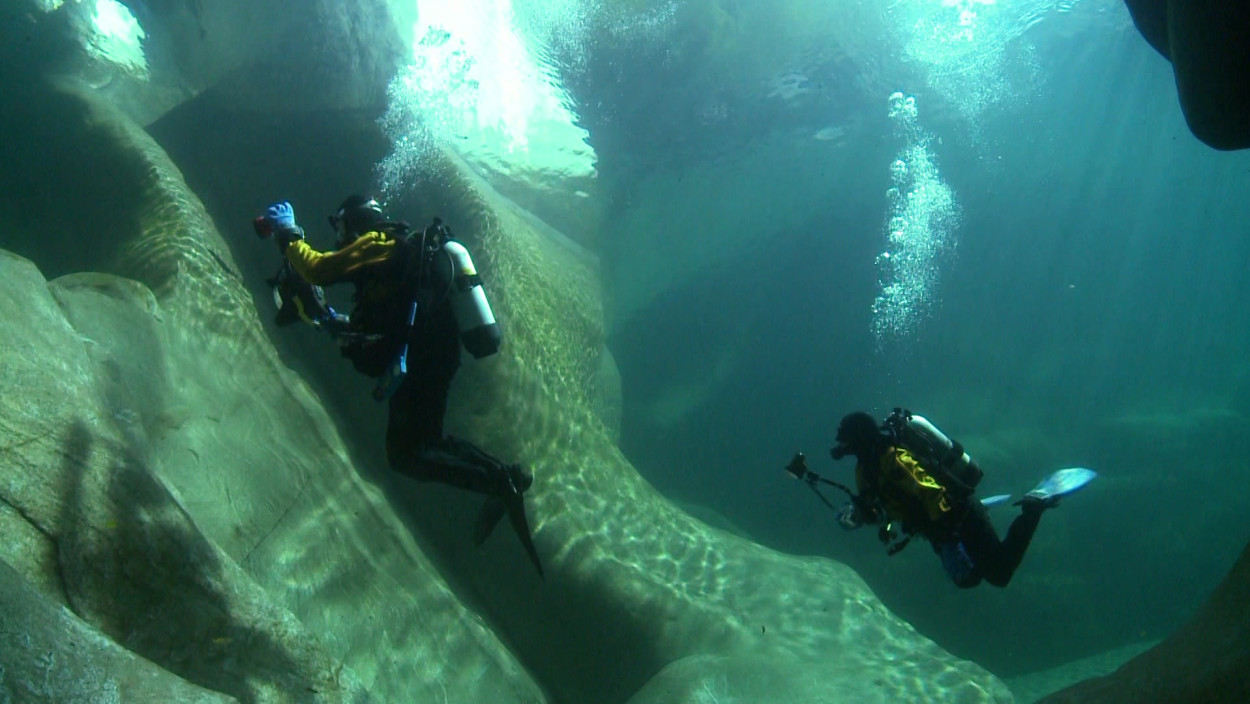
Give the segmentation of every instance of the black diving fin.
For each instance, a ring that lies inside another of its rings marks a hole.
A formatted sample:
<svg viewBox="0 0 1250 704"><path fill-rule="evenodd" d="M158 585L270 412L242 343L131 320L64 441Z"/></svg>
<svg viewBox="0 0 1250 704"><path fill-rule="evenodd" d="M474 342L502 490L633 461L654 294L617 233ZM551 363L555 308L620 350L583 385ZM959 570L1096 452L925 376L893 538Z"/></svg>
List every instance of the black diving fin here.
<svg viewBox="0 0 1250 704"><path fill-rule="evenodd" d="M479 513L474 527L473 540L475 547L483 544L505 513L509 516L509 520L541 578L546 578L535 546L532 539L532 535L525 512L523 495L518 493L505 496L488 496Z"/></svg>
<svg viewBox="0 0 1250 704"><path fill-rule="evenodd" d="M488 496L479 512L476 522L473 535L473 542L475 547L480 547L489 536L506 511L503 501L500 497Z"/></svg>
<svg viewBox="0 0 1250 704"><path fill-rule="evenodd" d="M525 511L523 494L516 494L503 499L511 523L528 555L538 571L540 578L544 578L544 572L535 546L532 539L532 534Z"/></svg>

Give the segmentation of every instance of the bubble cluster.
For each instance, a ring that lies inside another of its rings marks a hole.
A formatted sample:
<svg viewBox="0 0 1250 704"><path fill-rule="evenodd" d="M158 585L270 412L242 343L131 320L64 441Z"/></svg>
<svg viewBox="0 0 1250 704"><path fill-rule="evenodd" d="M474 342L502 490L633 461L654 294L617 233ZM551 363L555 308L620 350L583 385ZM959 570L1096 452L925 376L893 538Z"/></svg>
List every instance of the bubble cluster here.
<svg viewBox="0 0 1250 704"><path fill-rule="evenodd" d="M889 104L889 116L891 120L896 122L903 121L914 121L918 115L915 96L906 96L901 92L896 91L890 95L888 100Z"/></svg>
<svg viewBox="0 0 1250 704"><path fill-rule="evenodd" d="M918 127L916 98L897 92L889 97L889 115L906 146L890 165L891 185L886 194L889 210L886 222L886 247L877 257L881 290L873 305L873 332L879 348L892 339L908 338L913 334L917 323L930 309L934 298L942 255L954 246L953 232L958 224L958 209L952 190L941 179L938 168L929 149L929 137Z"/></svg>

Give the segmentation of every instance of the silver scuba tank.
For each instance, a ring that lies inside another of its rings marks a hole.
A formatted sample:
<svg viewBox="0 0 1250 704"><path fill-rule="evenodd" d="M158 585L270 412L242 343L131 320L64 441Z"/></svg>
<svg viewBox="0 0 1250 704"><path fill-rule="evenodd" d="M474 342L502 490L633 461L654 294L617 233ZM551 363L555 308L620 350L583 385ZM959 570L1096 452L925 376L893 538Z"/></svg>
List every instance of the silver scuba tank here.
<svg viewBox="0 0 1250 704"><path fill-rule="evenodd" d="M904 433L913 433L931 448L931 456L957 472L973 462L967 452L962 452L960 457L948 457L955 448L952 441L929 421L922 416L912 414L907 420L904 426Z"/></svg>
<svg viewBox="0 0 1250 704"><path fill-rule="evenodd" d="M962 493L971 493L979 482L983 472L959 443L954 442L927 419L903 409L897 409L887 420L886 425L893 428L900 443L917 455L917 459L933 464L931 471L938 471L946 481L947 489Z"/></svg>
<svg viewBox="0 0 1250 704"><path fill-rule="evenodd" d="M453 265L450 304L458 325L463 345L477 359L495 354L500 348L502 337L501 329L496 321L469 253L465 247L454 240L446 240L441 247L449 256Z"/></svg>

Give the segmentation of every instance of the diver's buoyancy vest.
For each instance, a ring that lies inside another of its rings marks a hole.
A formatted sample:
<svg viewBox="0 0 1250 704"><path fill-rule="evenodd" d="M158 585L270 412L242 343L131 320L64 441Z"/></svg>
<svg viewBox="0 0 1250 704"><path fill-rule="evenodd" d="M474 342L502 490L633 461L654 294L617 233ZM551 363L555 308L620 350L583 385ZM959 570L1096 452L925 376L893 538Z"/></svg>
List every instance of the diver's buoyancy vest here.
<svg viewBox="0 0 1250 704"><path fill-rule="evenodd" d="M935 523L952 511L954 507L948 497L950 493L906 448L899 445L881 456L878 469L879 482L877 492L889 518L902 521L906 529L912 530Z"/></svg>
<svg viewBox="0 0 1250 704"><path fill-rule="evenodd" d="M953 441L922 416L915 415L904 409L897 409L884 421L884 427L893 435L895 444L907 449L936 480L955 498L964 499L972 495L982 476L982 471L958 442Z"/></svg>
<svg viewBox="0 0 1250 704"><path fill-rule="evenodd" d="M449 307L464 348L477 359L496 354L501 346L502 335L468 250L456 240L448 238L427 249L425 235L409 234L406 224L396 223L396 231L387 231L396 241L397 252L383 265L390 270L364 272L356 281L356 300L358 307L353 319L359 315L363 325L378 328L364 331L393 337L413 301L419 302L418 317L429 321L445 304Z"/></svg>

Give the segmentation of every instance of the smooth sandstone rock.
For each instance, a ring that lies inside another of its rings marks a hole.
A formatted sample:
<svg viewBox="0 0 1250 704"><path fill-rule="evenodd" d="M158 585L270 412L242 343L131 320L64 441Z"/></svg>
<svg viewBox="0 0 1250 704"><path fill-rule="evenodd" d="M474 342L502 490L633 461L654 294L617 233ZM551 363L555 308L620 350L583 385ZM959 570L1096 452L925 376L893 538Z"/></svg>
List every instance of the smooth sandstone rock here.
<svg viewBox="0 0 1250 704"><path fill-rule="evenodd" d="M188 704L224 704L238 700L193 685L127 650L78 619L67 609L42 594L5 562L0 561L0 654L0 694L0 701L28 704L64 704L70 702L124 702L136 704L165 704L172 701Z"/></svg>
<svg viewBox="0 0 1250 704"><path fill-rule="evenodd" d="M1079 683L1040 700L1046 704L1125 704L1149 701L1153 704L1233 704L1250 701L1250 545L1248 545L1228 575L1188 623L1152 648L1134 658L1109 675Z"/></svg>
<svg viewBox="0 0 1250 704"><path fill-rule="evenodd" d="M308 387L286 368L265 336L226 243L172 162L133 120L89 91L63 87L41 94L39 121L55 139L82 146L72 172L86 194L108 194L100 218L55 209L60 228L15 236L50 261L66 250L76 257L73 273L47 285L31 263L6 254L0 300L4 340L0 425L8 438L0 494L29 524L30 551L13 559L56 597L47 553L53 549L69 607L120 645L199 685L250 700L408 700L545 701L544 689L560 700L618 702L672 688L696 698L706 685L727 696L751 696L764 681L774 703L834 701L846 691L869 703L909 700L1009 701L1005 687L983 669L949 656L885 610L857 576L835 562L788 557L710 528L675 508L638 476L616 446L604 325L595 261L555 241L449 155L424 196L441 203L474 253L508 337L502 355L466 367L458 379L448 426L501 456L519 458L535 471L529 514L549 577L540 583L511 536L497 534L479 551L470 546L468 526L477 502L439 487L413 485L385 497L362 479L340 434ZM33 193L52 192L68 172L51 167L27 172ZM785 661L792 677L766 670Z"/></svg>

